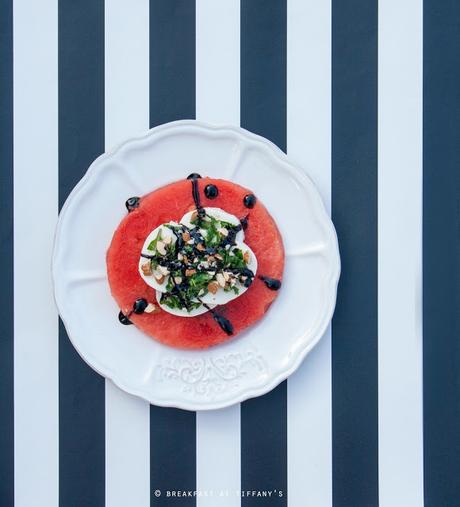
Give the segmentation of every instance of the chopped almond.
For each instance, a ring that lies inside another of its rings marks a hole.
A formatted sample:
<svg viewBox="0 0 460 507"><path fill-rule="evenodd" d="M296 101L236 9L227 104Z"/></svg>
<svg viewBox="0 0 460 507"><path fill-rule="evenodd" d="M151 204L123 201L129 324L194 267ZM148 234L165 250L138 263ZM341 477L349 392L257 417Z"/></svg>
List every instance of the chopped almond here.
<svg viewBox="0 0 460 507"><path fill-rule="evenodd" d="M160 273L156 273L158 272L154 273L154 276L156 280L160 285L163 284L165 280L165 276Z"/></svg>
<svg viewBox="0 0 460 507"><path fill-rule="evenodd" d="M149 262L145 263L141 266L142 271L145 276L149 276L152 275L151 263Z"/></svg>
<svg viewBox="0 0 460 507"><path fill-rule="evenodd" d="M178 276L174 277L174 280L176 284L178 284L182 283L182 277Z"/></svg>
<svg viewBox="0 0 460 507"><path fill-rule="evenodd" d="M165 244L163 241L158 241L156 245L156 250L162 255L166 255L166 251Z"/></svg>
<svg viewBox="0 0 460 507"><path fill-rule="evenodd" d="M157 269L161 275L167 276L169 273L169 271L167 267L159 265L157 268Z"/></svg>
<svg viewBox="0 0 460 507"><path fill-rule="evenodd" d="M247 249L247 251L245 251L243 255L243 259L246 264L248 264L250 260L250 253Z"/></svg>
<svg viewBox="0 0 460 507"><path fill-rule="evenodd" d="M186 277L189 277L195 274L196 273L196 269L186 269L185 272Z"/></svg>
<svg viewBox="0 0 460 507"><path fill-rule="evenodd" d="M211 263L215 261L215 257L211 255L210 254L207 258L207 262L210 263Z"/></svg>
<svg viewBox="0 0 460 507"><path fill-rule="evenodd" d="M206 249L204 245L202 243L198 243L196 248L198 249L196 250L203 251Z"/></svg>
<svg viewBox="0 0 460 507"><path fill-rule="evenodd" d="M186 242L188 242L191 238L190 233L188 232L183 232L182 235L182 239Z"/></svg>
<svg viewBox="0 0 460 507"><path fill-rule="evenodd" d="M219 254L215 254L215 255L214 257L219 260L223 260L223 257Z"/></svg>
<svg viewBox="0 0 460 507"><path fill-rule="evenodd" d="M214 281L213 281L209 283L207 287L208 291L213 294L216 294L219 288L219 286L218 282Z"/></svg>
<svg viewBox="0 0 460 507"><path fill-rule="evenodd" d="M185 255L183 255L183 259L182 260L184 264L188 264L189 262L188 257Z"/></svg>
<svg viewBox="0 0 460 507"><path fill-rule="evenodd" d="M226 281L224 277L221 273L217 273L216 278L217 282L222 288L226 286L225 285Z"/></svg>
<svg viewBox="0 0 460 507"><path fill-rule="evenodd" d="M154 303L149 303L145 309L144 312L147 313L152 313L156 311L157 309L156 305L152 304Z"/></svg>

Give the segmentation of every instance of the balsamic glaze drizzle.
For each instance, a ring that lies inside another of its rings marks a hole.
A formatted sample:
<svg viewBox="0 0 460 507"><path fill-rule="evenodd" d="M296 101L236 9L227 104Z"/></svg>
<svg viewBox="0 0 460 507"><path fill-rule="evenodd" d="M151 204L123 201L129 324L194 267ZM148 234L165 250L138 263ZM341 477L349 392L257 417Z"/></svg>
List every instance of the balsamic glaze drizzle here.
<svg viewBox="0 0 460 507"><path fill-rule="evenodd" d="M257 199L255 195L253 194L248 194L244 196L243 201L245 207L252 209L255 205L257 201Z"/></svg>
<svg viewBox="0 0 460 507"><path fill-rule="evenodd" d="M126 325L132 325L133 323L129 320L129 316L130 316L132 312L129 312L128 315L124 315L122 311L120 311L118 315L118 319L121 324Z"/></svg>
<svg viewBox="0 0 460 507"><path fill-rule="evenodd" d="M132 212L135 209L139 207L140 199L139 197L135 196L133 197L131 197L126 200L125 205L128 211L128 213Z"/></svg>
<svg viewBox="0 0 460 507"><path fill-rule="evenodd" d="M240 219L240 223L243 230L246 230L249 224L249 214L247 214L247 215Z"/></svg>
<svg viewBox="0 0 460 507"><path fill-rule="evenodd" d="M196 179L202 178L201 177L201 175L197 173L191 173L191 174L187 176L187 180Z"/></svg>
<svg viewBox="0 0 460 507"><path fill-rule="evenodd" d="M198 215L201 218L206 214L201 204L198 181L201 177L198 173L192 173L187 178L192 182L192 194ZM232 323L226 318L201 300L198 300L210 311L215 321L228 336L232 335L234 331ZM147 305L147 301L141 298L136 300L133 305L133 310L129 311L126 316L121 310L118 315L119 322L124 325L129 325L133 324L129 319L132 313L142 313ZM226 239L226 243L233 243L237 232L242 229L246 230L249 223L249 214L240 219L240 226L234 228ZM259 279L263 281L270 290L279 290L282 284L280 280L261 275ZM129 213L138 207L140 197L131 197L124 203ZM246 268L238 271L248 276L244 283L245 287L249 287L252 283L254 278L254 273L250 270ZM257 199L253 194L248 194L243 198L244 205L249 208L253 208ZM174 280L174 286L172 292L177 296L184 307L189 311L189 308L182 296L178 285ZM141 253L141 256L147 259L152 259L156 256ZM216 192L216 197L218 192L217 187L211 189ZM182 236L177 236L178 240L182 240ZM180 245L176 241L176 249Z"/></svg>
<svg viewBox="0 0 460 507"><path fill-rule="evenodd" d="M202 209L200 195L199 193L198 180L196 177L191 180L192 184L192 194L195 204L196 208L198 212Z"/></svg>
<svg viewBox="0 0 460 507"><path fill-rule="evenodd" d="M279 290L281 286L281 281L277 279L261 275L260 277L259 275L259 279L263 281L268 288L275 291Z"/></svg>
<svg viewBox="0 0 460 507"><path fill-rule="evenodd" d="M209 199L214 199L218 197L219 191L217 186L212 184L210 184L206 186L204 190L205 196Z"/></svg>
<svg viewBox="0 0 460 507"><path fill-rule="evenodd" d="M218 313L215 309L210 307L205 303L203 303L200 299L200 301L211 313L213 317L213 318L225 333L229 336L233 334L234 330L232 323L226 318L222 315Z"/></svg>
<svg viewBox="0 0 460 507"><path fill-rule="evenodd" d="M148 304L147 300L143 298L139 298L134 302L132 311L137 314L142 314L146 308L147 308Z"/></svg>

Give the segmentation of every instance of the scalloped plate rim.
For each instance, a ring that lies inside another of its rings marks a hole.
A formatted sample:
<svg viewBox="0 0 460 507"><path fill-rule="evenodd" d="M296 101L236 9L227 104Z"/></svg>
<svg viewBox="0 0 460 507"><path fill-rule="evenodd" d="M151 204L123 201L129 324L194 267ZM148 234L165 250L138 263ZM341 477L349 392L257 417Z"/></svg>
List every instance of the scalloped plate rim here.
<svg viewBox="0 0 460 507"><path fill-rule="evenodd" d="M308 174L297 166L291 163L287 155L273 143L267 139L243 128L225 124L213 124L197 120L184 119L165 123L150 129L145 133L131 137L116 145L99 156L92 162L85 173L71 191L60 211L54 235L53 248L51 262L51 275L53 287L53 297L61 319L66 330L69 339L79 355L91 368L104 377L109 379L118 387L128 393L141 398L157 406L177 408L193 411L200 410L213 410L227 407L268 393L295 372L308 354L319 342L331 321L335 309L338 283L340 278L341 266L338 242L336 231L317 189ZM238 137L242 137L251 142L256 142L266 146L271 154L286 165L313 188L316 202L316 208L320 215L321 221L326 221L330 229L336 263L327 282L327 287L331 291L327 306L320 323L316 325L310 341L294 355L288 366L275 375L269 377L268 381L261 385L250 387L241 392L237 391L231 399L221 401L211 400L204 401L170 400L157 399L148 389L138 388L125 382L111 369L106 366L101 366L98 359L88 352L83 355L76 342L72 337L71 326L61 313L61 308L56 293L56 271L55 266L58 253L58 245L61 234L63 218L75 197L86 184L92 175L105 160L113 157L126 146L132 143L145 140L160 132L183 126L187 126L206 130L219 131L230 131Z"/></svg>

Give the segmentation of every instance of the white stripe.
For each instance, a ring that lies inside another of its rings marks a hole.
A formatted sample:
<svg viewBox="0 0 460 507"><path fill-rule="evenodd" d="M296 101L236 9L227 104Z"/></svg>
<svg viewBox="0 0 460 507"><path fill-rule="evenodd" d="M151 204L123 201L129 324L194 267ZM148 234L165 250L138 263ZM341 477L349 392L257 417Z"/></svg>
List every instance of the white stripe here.
<svg viewBox="0 0 460 507"><path fill-rule="evenodd" d="M378 188L378 311L379 427L379 493L380 507L419 507L423 505L422 356L421 266L422 235L422 0L380 0L379 5L379 48L378 87L379 91Z"/></svg>
<svg viewBox="0 0 460 507"><path fill-rule="evenodd" d="M149 129L149 7L148 0L138 0L131 2L120 0L105 0L105 144L107 150L127 138ZM150 472L149 403L120 391L111 381L106 380L105 388L106 432L106 507L125 507L130 504L139 507L150 507Z"/></svg>
<svg viewBox="0 0 460 507"><path fill-rule="evenodd" d="M196 0L196 119L217 123L239 125L240 97L240 11L239 0ZM223 410L197 413L197 490L203 492L207 491L217 495L222 491L229 496L212 497L198 496L197 507L212 507L218 505L224 507L235 507L240 505L240 500L236 493L240 488L240 404Z"/></svg>
<svg viewBox="0 0 460 507"><path fill-rule="evenodd" d="M287 151L290 158L304 168L312 178L321 194L326 207L330 211L331 189L331 4L329 0L319 2L315 0L288 0L287 5ZM316 507L327 507L332 505L332 447L331 424L331 337L329 329L316 348L306 359L299 369L288 381L288 502L290 506L309 505Z"/></svg>
<svg viewBox="0 0 460 507"><path fill-rule="evenodd" d="M54 233L58 210L58 121L57 0L44 0L40 2L16 0L14 4L14 246L14 385L15 507L58 507L58 318L54 303L49 269Z"/></svg>

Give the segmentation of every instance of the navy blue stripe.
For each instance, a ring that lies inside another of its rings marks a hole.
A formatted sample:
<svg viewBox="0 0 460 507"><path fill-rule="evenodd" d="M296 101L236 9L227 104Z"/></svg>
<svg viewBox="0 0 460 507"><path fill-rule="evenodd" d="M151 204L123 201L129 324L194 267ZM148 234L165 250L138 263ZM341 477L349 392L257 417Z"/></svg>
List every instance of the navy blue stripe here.
<svg viewBox="0 0 460 507"><path fill-rule="evenodd" d="M13 377L14 352L13 335L13 193L13 41L12 0L1 0L0 7L0 164L0 213L2 218L0 222L0 257L1 275L0 306L2 313L0 320L0 500L0 505L13 505L14 491L14 446Z"/></svg>
<svg viewBox="0 0 460 507"><path fill-rule="evenodd" d="M150 0L150 126L154 126L178 119L195 119L195 0ZM157 488L163 492L161 497L151 496L151 506L172 506L191 507L196 505L196 498L167 498L166 490L196 490L196 412L151 406L150 415L150 484L152 494Z"/></svg>
<svg viewBox="0 0 460 507"><path fill-rule="evenodd" d="M424 168L423 217L423 334L424 352L423 356L424 376L424 465L425 507L455 507L460 505L460 263L460 3L456 0L424 0L424 57L423 164Z"/></svg>
<svg viewBox="0 0 460 507"><path fill-rule="evenodd" d="M332 7L332 215L338 235L341 250L342 272L332 330L332 399L333 431L333 503L335 507L374 507L378 505L378 373L377 286L377 11L377 0L333 0Z"/></svg>
<svg viewBox="0 0 460 507"><path fill-rule="evenodd" d="M279 146L282 150L286 151L286 33L287 9L285 0L241 0L241 126L266 137ZM284 382L269 394L243 403L241 407L241 487L243 491L264 490L278 490L271 498L260 498L245 495L242 499L242 506L247 507L258 505L271 506L287 506L287 384Z"/></svg>
<svg viewBox="0 0 460 507"><path fill-rule="evenodd" d="M286 152L286 43L287 13L286 0L241 0L241 100L241 126L265 137L273 142L282 150Z"/></svg>
<svg viewBox="0 0 460 507"><path fill-rule="evenodd" d="M73 187L83 175L92 161L104 150L104 0L59 0L59 148L59 202L60 208ZM60 322L59 341L59 460L60 474L59 501L61 507L102 507L105 502L105 408L104 379L92 370L79 356L71 344Z"/></svg>
<svg viewBox="0 0 460 507"><path fill-rule="evenodd" d="M195 119L196 73L195 56L196 52L195 33L195 0L150 0L150 123L151 127L179 119Z"/></svg>

